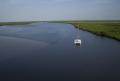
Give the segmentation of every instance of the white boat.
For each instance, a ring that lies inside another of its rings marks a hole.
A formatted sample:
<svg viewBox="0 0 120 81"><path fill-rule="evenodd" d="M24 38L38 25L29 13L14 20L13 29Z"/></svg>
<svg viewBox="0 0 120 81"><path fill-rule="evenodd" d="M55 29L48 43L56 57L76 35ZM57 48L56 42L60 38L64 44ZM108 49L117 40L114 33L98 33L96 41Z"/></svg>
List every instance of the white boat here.
<svg viewBox="0 0 120 81"><path fill-rule="evenodd" d="M81 40L79 39L75 39L74 42L75 45L80 46L81 44Z"/></svg>

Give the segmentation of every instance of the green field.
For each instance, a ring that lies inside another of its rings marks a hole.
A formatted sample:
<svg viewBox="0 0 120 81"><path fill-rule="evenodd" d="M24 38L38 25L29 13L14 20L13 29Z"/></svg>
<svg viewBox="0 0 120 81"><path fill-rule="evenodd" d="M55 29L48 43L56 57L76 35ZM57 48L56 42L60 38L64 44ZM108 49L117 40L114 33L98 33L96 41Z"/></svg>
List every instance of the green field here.
<svg viewBox="0 0 120 81"><path fill-rule="evenodd" d="M80 29L93 33L100 36L104 36L118 40L120 40L120 22L109 22L105 21L107 22L66 22L69 23Z"/></svg>

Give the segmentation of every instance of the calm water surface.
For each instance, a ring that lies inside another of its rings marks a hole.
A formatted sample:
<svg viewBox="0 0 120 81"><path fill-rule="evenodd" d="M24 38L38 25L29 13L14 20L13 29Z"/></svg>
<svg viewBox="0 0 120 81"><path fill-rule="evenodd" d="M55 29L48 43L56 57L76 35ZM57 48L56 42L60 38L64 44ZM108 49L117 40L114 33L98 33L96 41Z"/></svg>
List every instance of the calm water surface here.
<svg viewBox="0 0 120 81"><path fill-rule="evenodd" d="M111 39L100 37L84 31L79 30L79 34L82 41L82 45L78 48L74 46L73 42L76 37L77 29L75 29L72 25L68 24L50 23L37 23L35 24L24 25L14 26L1 26L0 29L0 81L64 81L96 81L104 81L102 80L108 81L112 80L113 81L120 81L120 42Z"/></svg>

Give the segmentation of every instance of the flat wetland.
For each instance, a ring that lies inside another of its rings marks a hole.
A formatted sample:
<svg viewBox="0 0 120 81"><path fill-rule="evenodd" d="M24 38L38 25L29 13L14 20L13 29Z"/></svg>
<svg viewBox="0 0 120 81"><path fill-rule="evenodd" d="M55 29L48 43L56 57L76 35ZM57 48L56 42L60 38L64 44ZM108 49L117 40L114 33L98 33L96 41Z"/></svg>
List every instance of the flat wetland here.
<svg viewBox="0 0 120 81"><path fill-rule="evenodd" d="M51 22L62 23L68 23L73 25L77 28L82 30L90 32L100 36L103 36L115 39L120 41L120 21L118 20L112 20L106 21L108 20L104 21L97 20L95 21L53 21ZM30 21L22 22L24 21L20 22L0 22L0 26L9 25L23 25L28 24L41 22L39 21Z"/></svg>
<svg viewBox="0 0 120 81"><path fill-rule="evenodd" d="M104 21L106 20L101 21L103 20L99 21L101 20L98 20L94 21L60 21L64 23L69 23L73 25L77 28L82 30L90 32L100 36L103 36L115 39L120 41L120 21L118 20L112 20L106 21L108 20Z"/></svg>

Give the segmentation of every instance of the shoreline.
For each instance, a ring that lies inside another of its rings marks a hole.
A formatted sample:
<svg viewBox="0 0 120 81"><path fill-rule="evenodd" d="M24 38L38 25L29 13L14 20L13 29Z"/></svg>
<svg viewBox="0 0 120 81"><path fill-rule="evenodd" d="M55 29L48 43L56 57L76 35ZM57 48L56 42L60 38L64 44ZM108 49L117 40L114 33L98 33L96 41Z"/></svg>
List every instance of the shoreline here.
<svg viewBox="0 0 120 81"><path fill-rule="evenodd" d="M118 23L110 23L112 22L108 23L100 23L100 22L96 24L96 22L92 22L91 24L90 22L88 23L83 22L85 23L78 22L80 23L74 23L76 22L72 23L71 22L68 24L71 24L75 27L81 30L89 32L98 36L105 37L117 40L118 41L120 41L120 22ZM109 25L108 26L104 26L104 24L108 24ZM118 25L118 26L114 28L114 26L115 25L117 25ZM110 26L109 27L110 24L114 24L112 27L112 25ZM103 26L97 26L100 25L103 24ZM92 25L94 26L91 26Z"/></svg>
<svg viewBox="0 0 120 81"><path fill-rule="evenodd" d="M36 23L40 21L21 21L19 22L0 22L0 26L4 26L7 25L9 26L14 25L12 26L17 25L23 25L27 24Z"/></svg>

